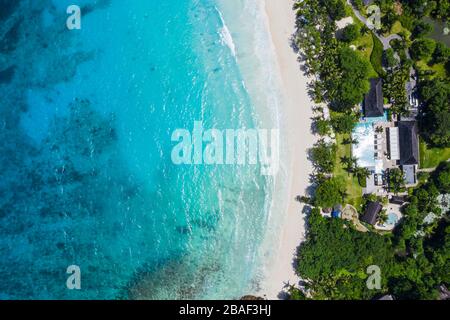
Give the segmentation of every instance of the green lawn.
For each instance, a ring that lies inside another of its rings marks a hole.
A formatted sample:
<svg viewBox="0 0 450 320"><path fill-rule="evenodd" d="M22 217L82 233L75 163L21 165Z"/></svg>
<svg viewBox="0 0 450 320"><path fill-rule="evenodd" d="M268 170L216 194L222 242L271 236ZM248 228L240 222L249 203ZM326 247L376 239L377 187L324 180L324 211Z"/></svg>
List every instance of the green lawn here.
<svg viewBox="0 0 450 320"><path fill-rule="evenodd" d="M389 34L385 34L384 36L387 36L395 34L400 34L401 32L405 33L407 39L409 39L411 35L411 32L407 29L402 26L401 22L397 20L393 25L390 30Z"/></svg>
<svg viewBox="0 0 450 320"><path fill-rule="evenodd" d="M450 159L450 148L428 148L425 142L422 141L420 144L420 167L424 169L433 168L437 167L441 162L446 161Z"/></svg>
<svg viewBox="0 0 450 320"><path fill-rule="evenodd" d="M370 59L371 53L372 55L373 45L373 41L372 37L370 33L364 34L366 35L361 36L357 39L351 43L351 44L355 46L362 55L368 59Z"/></svg>
<svg viewBox="0 0 450 320"><path fill-rule="evenodd" d="M427 71L431 70L437 72L432 76L431 77L432 79L436 77L445 78L446 76L446 72L445 67L443 63L439 64L435 64L431 66L429 66L427 61L423 60L419 60L421 61L417 61L416 64L417 68L421 71Z"/></svg>
<svg viewBox="0 0 450 320"><path fill-rule="evenodd" d="M370 57L370 61L374 69L378 74L378 75L382 75L384 72L382 66L382 58L384 49L383 46L382 42L372 33L373 43L373 49Z"/></svg>
<svg viewBox="0 0 450 320"><path fill-rule="evenodd" d="M345 171L340 159L345 156L350 158L351 154L351 145L347 145L343 144L343 140L350 138L350 134L337 134L336 137L337 147L338 145L337 152L336 166L333 175L336 177L341 177L345 180L346 184L346 189L347 195L346 202L352 205L359 210L362 203L362 188L359 184L358 179Z"/></svg>
<svg viewBox="0 0 450 320"><path fill-rule="evenodd" d="M359 37L356 41L355 39L350 45L354 45L359 53L369 62L371 62L371 57L374 45L374 44L371 32L369 32ZM353 22L361 28L365 25L358 19L349 5L346 5L347 16L351 16L353 18ZM369 63L370 69L370 78L376 78L379 76L377 72L373 67L371 63ZM381 64L381 58L380 61Z"/></svg>
<svg viewBox="0 0 450 320"><path fill-rule="evenodd" d="M369 78L377 78L378 74L374 68L370 60L372 55L373 47L373 39L371 33L367 33L351 43L351 45L354 45L365 60L369 62L370 71L368 72L370 73Z"/></svg>
<svg viewBox="0 0 450 320"><path fill-rule="evenodd" d="M403 29L403 27L400 21L396 21L392 26L390 32L390 34L396 34L400 33Z"/></svg>

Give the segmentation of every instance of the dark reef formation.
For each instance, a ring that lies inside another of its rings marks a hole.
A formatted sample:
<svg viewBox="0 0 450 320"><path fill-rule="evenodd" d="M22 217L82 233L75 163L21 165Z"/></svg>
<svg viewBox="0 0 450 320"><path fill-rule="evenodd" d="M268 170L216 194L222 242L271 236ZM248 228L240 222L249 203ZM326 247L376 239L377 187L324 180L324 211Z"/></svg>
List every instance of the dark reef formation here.
<svg viewBox="0 0 450 320"><path fill-rule="evenodd" d="M14 75L15 70L15 66L12 66L0 71L0 84L10 83Z"/></svg>
<svg viewBox="0 0 450 320"><path fill-rule="evenodd" d="M99 260L114 260L111 256L100 256L96 251L105 251L104 244L95 244L98 226L110 223L110 228L105 231L111 239L123 233L126 210L139 195L139 188L118 168L122 168L121 158L113 152L117 139L114 115L106 116L97 112L89 100L75 98L69 106L59 106L68 110L66 116L57 116L51 121L43 140L38 144L26 134L20 118L28 110L26 92L33 89L46 90L56 84L69 80L74 76L79 65L93 57L94 53L77 52L71 55L63 54L58 45L70 42L70 35L61 28L59 32L43 33L33 29L40 21L40 12L45 8L52 10L51 1L35 2L0 0L0 99L0 169L2 174L0 188L0 299L19 298L81 298L89 296L70 292L65 289L65 268L74 262L83 262L87 283L92 283L86 294L97 292L99 296L114 298L114 290L121 287L120 278L111 273L109 269L99 270ZM109 204L106 200L113 194L123 198L122 216L119 211L117 222L108 221ZM21 5L28 5L34 10L20 10ZM94 275L99 273L108 275L101 279ZM128 280L124 276L123 283Z"/></svg>
<svg viewBox="0 0 450 320"><path fill-rule="evenodd" d="M1 7L0 14L0 22L7 19L15 10L18 5L19 5L20 1L2 0L0 0L0 9Z"/></svg>

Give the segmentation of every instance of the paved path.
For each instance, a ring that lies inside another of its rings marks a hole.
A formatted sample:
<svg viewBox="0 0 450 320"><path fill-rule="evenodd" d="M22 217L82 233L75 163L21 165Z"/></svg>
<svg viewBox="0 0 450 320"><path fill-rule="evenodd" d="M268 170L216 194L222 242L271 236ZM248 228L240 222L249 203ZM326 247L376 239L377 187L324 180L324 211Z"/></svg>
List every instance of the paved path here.
<svg viewBox="0 0 450 320"><path fill-rule="evenodd" d="M382 42L384 50L390 49L391 47L390 43L391 41L396 39L401 40L402 38L398 35L397 34L389 35L388 37L384 37L380 35L376 32L374 30L373 34L374 33L378 39ZM348 5L350 5L354 13L358 19L366 25L369 29L373 30L373 26L372 25L368 23L367 18L364 17L359 11L356 7L354 7L350 0L347 0Z"/></svg>
<svg viewBox="0 0 450 320"><path fill-rule="evenodd" d="M361 223L359 219L359 215L357 209L355 208L351 205L347 204L345 208L342 211L342 219L347 220L353 222L354 225L357 230L361 232L368 232L369 230Z"/></svg>
<svg viewBox="0 0 450 320"><path fill-rule="evenodd" d="M387 36L389 37L384 37L376 32L375 30L372 30L376 37L381 41L383 45L383 49L386 50L391 48L390 42L393 40L402 40L402 36L401 38L398 34L394 34ZM371 30L373 26L370 25L367 20L359 11L356 7L354 7L350 0L347 0L348 6L349 4L358 19L362 22ZM408 59L411 59L411 56L409 50L405 47L405 52ZM415 73L414 67L411 67L410 76L411 78ZM411 84L415 87L416 83Z"/></svg>

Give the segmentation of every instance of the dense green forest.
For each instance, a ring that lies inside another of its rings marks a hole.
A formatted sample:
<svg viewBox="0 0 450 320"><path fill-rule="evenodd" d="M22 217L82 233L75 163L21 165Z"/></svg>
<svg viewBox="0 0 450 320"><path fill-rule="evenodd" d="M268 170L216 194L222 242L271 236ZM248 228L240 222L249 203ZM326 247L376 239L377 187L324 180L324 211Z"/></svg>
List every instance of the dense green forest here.
<svg viewBox="0 0 450 320"><path fill-rule="evenodd" d="M319 209L313 209L308 218L308 230L307 241L301 245L298 255L298 275L305 280L303 286L313 299L373 299L388 293L394 295L396 299L436 299L438 295L438 287L443 284L450 287L450 213L441 212L436 200L440 193L450 193L450 163L443 163L424 185L416 189L409 199L409 203L404 210L405 218L393 234L362 233L354 230L351 223L338 219L328 219L321 216ZM381 282L382 286L380 290L369 290L366 284L367 276L367 267L375 265L381 268ZM291 288L292 299L305 299L305 295L299 289ZM424 218L433 212L437 216L433 222L425 223Z"/></svg>

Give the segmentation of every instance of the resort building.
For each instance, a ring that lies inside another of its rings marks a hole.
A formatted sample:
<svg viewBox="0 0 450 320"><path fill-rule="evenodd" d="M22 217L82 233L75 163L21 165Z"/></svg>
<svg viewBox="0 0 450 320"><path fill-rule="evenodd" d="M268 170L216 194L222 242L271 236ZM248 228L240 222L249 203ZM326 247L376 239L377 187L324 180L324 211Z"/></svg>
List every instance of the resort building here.
<svg viewBox="0 0 450 320"><path fill-rule="evenodd" d="M381 79L371 79L369 92L364 98L362 106L364 115L353 131L352 136L356 142L352 147L352 156L356 158L358 166L369 169L371 174L366 180L366 184L363 190L363 194L374 194L380 197L387 197L392 200L385 207L379 202L373 202L369 203L366 210L361 218L362 221L373 226L378 230L387 231L392 231L402 217L401 209L406 199L389 193L389 186L388 171L397 168L401 169L404 174L406 186L412 186L417 184L417 174L419 162L419 148L418 125L416 119L418 104L416 99L415 82L411 81L408 87L408 93L410 100L410 116L388 120L383 94ZM379 216L384 208L386 212L387 220L379 223Z"/></svg>
<svg viewBox="0 0 450 320"><path fill-rule="evenodd" d="M365 95L363 107L364 107L364 114L366 118L381 117L384 115L384 101L382 87L382 78L370 79L370 89L369 93Z"/></svg>
<svg viewBox="0 0 450 320"><path fill-rule="evenodd" d="M383 208L383 206L378 202L370 202L368 205L366 210L361 220L362 221L374 226L377 223L378 217Z"/></svg>
<svg viewBox="0 0 450 320"><path fill-rule="evenodd" d="M418 165L419 161L419 146L418 129L417 122L413 121L399 121L398 125L400 137L400 165Z"/></svg>
<svg viewBox="0 0 450 320"><path fill-rule="evenodd" d="M408 185L415 185L417 181L416 177L416 173L418 168L419 162L419 146L418 127L416 121L400 121L398 124L400 143L400 164L403 171L405 175L406 183Z"/></svg>
<svg viewBox="0 0 450 320"><path fill-rule="evenodd" d="M402 206L407 202L407 198L404 196L393 196L389 199L389 203L397 205Z"/></svg>
<svg viewBox="0 0 450 320"><path fill-rule="evenodd" d="M450 300L450 292L445 285L441 285L439 288L439 299L442 300Z"/></svg>
<svg viewBox="0 0 450 320"><path fill-rule="evenodd" d="M419 113L419 104L416 90L414 86L415 85L410 82L407 83L407 88L409 104L409 114L410 115L406 116L405 115L401 116L401 119L407 121L415 121Z"/></svg>
<svg viewBox="0 0 450 320"><path fill-rule="evenodd" d="M401 120L406 121L415 121L419 113L419 105L417 85L417 76L416 72L412 66L410 73L410 78L408 82L406 84L406 91L408 99L409 105L409 114L407 115L403 115L401 116Z"/></svg>
<svg viewBox="0 0 450 320"><path fill-rule="evenodd" d="M388 142L388 151L389 157L391 161L399 161L400 159L400 145L399 132L399 128L397 127L388 127L387 130L388 136L387 134Z"/></svg>

